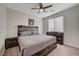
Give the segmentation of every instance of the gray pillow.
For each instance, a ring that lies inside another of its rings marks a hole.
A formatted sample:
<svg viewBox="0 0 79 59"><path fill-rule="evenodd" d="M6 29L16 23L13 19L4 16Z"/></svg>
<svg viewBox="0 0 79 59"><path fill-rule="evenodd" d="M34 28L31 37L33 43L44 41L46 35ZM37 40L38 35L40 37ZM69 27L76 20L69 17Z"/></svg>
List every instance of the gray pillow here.
<svg viewBox="0 0 79 59"><path fill-rule="evenodd" d="M32 34L34 35L38 35L40 34L36 31L33 31Z"/></svg>
<svg viewBox="0 0 79 59"><path fill-rule="evenodd" d="M33 34L29 31L23 31L25 32L20 32L20 36L29 36Z"/></svg>

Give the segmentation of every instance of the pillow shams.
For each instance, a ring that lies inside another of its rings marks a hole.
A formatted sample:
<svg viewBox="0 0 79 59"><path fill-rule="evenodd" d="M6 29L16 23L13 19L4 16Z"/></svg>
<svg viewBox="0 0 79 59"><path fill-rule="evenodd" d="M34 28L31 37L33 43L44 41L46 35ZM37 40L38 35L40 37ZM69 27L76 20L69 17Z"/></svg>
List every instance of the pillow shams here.
<svg viewBox="0 0 79 59"><path fill-rule="evenodd" d="M25 32L20 32L20 36L29 36L33 34L29 31L23 31Z"/></svg>

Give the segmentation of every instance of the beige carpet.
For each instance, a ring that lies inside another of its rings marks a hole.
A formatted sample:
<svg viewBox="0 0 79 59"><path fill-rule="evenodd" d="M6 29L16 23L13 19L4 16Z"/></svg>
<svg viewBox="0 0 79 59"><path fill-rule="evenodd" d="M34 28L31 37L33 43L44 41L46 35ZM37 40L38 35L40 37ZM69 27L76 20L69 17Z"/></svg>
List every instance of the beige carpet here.
<svg viewBox="0 0 79 59"><path fill-rule="evenodd" d="M10 48L5 51L4 56L19 56L19 47L12 47L14 48Z"/></svg>
<svg viewBox="0 0 79 59"><path fill-rule="evenodd" d="M57 45L57 48L47 55L50 56L79 56L79 49L68 46L62 45ZM6 56L18 56L19 54L19 48L17 47L12 47L14 48L7 49L4 54Z"/></svg>
<svg viewBox="0 0 79 59"><path fill-rule="evenodd" d="M64 45L57 45L57 48L47 55L50 56L79 56L79 49L77 48L72 47Z"/></svg>

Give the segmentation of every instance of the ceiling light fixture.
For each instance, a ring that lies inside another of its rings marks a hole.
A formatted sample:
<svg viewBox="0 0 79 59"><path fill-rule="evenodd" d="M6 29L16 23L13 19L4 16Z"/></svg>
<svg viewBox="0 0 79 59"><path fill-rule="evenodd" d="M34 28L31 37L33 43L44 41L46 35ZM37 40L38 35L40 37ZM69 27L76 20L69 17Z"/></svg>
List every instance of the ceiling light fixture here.
<svg viewBox="0 0 79 59"><path fill-rule="evenodd" d="M43 9L40 9L40 12L43 12Z"/></svg>
<svg viewBox="0 0 79 59"><path fill-rule="evenodd" d="M30 9L39 10L38 13L43 12L47 12L44 10L53 6L54 5L49 5L44 7L42 3L39 3L39 8L32 8Z"/></svg>

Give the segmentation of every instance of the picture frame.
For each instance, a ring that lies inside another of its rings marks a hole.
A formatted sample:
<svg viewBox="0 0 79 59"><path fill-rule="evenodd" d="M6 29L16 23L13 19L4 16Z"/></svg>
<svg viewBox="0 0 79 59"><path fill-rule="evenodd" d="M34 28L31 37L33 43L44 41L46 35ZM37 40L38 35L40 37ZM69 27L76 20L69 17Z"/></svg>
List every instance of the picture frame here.
<svg viewBox="0 0 79 59"><path fill-rule="evenodd" d="M34 25L34 19L28 19L28 25Z"/></svg>

